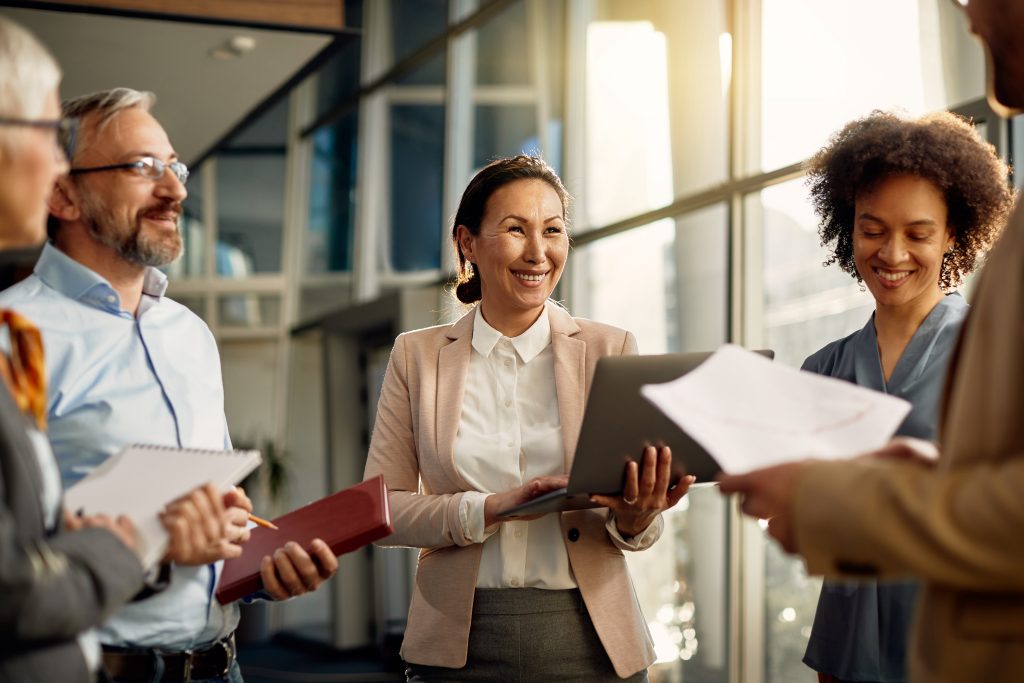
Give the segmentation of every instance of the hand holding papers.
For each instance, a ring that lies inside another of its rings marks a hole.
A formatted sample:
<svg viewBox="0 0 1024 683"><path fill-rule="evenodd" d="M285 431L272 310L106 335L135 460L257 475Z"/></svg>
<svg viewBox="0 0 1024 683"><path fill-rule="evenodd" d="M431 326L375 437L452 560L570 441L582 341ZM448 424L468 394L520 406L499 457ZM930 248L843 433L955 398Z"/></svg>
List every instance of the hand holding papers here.
<svg viewBox="0 0 1024 683"><path fill-rule="evenodd" d="M877 449L886 443L910 411L910 404L904 400L857 386L847 382L785 367L737 346L725 344L700 366L677 380L661 384L644 385L641 393L713 456L724 472L732 474L743 473L772 465L809 458L838 459Z"/></svg>

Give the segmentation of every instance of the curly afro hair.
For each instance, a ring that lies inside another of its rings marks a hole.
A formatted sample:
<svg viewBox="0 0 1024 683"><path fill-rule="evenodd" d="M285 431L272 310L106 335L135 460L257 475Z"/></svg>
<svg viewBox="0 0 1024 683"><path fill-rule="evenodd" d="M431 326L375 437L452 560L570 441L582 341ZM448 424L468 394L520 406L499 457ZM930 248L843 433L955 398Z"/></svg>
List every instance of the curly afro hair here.
<svg viewBox="0 0 1024 683"><path fill-rule="evenodd" d="M944 195L948 211L948 220L955 237L955 246L944 257L940 275L940 285L944 291L954 288L975 268L979 256L990 248L1005 223L1013 198L1008 178L1008 167L998 156L993 146L982 139L970 122L946 111L911 120L888 112L874 111L870 115L847 124L807 164L807 180L813 205L820 219L819 232L822 245L831 250L826 266L836 263L860 282L854 259L853 234L856 198L891 176L914 175L932 182Z"/></svg>

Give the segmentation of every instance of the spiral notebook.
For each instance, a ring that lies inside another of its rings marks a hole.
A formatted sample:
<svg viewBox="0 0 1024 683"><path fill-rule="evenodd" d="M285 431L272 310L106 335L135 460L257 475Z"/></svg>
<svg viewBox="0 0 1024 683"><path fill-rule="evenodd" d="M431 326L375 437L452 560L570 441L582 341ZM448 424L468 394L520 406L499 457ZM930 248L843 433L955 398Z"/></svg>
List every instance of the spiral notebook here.
<svg viewBox="0 0 1024 683"><path fill-rule="evenodd" d="M273 520L277 530L260 527L253 528L250 540L243 545L242 556L225 561L216 593L219 602L226 604L259 591L262 587L260 560L292 540L308 551L313 540L319 538L326 542L336 556L353 551L392 533L387 489L382 476L378 476L322 498Z"/></svg>
<svg viewBox="0 0 1024 683"><path fill-rule="evenodd" d="M167 504L209 481L218 489L225 490L238 483L259 466L262 456L255 450L230 451L191 449L135 444L125 447L66 491L64 505L71 513L119 515L127 515L136 526L143 566L147 568L157 564L166 551L169 538L158 517Z"/></svg>

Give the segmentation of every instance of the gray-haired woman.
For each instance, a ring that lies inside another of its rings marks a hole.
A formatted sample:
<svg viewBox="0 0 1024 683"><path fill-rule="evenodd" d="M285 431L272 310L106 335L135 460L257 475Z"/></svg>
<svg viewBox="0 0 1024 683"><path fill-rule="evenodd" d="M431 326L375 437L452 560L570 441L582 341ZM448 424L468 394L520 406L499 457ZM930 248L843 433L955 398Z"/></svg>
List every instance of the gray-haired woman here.
<svg viewBox="0 0 1024 683"><path fill-rule="evenodd" d="M0 641L0 681L57 681L74 683L96 679L99 662L99 646L87 631L143 587L143 570L134 552L135 532L129 521L105 518L61 519L61 478L44 433L46 392L42 375L42 347L38 331L25 319L9 311L0 311L7 354L0 353L0 520L0 626L5 637ZM57 177L67 171L67 162L57 136L68 123L61 120L58 93L61 71L48 51L26 30L0 15L0 250L38 245L44 239L49 194Z"/></svg>

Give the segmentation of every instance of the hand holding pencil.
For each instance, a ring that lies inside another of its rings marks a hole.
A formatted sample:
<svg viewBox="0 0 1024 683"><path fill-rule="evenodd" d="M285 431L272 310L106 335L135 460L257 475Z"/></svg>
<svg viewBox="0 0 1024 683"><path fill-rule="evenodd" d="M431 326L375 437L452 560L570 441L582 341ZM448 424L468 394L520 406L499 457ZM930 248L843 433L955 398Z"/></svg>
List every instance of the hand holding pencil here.
<svg viewBox="0 0 1024 683"><path fill-rule="evenodd" d="M253 509L252 503L242 488L237 486L223 495L223 500L225 511L225 521L228 531L228 538L231 543L240 546L249 540L250 533L249 517Z"/></svg>

